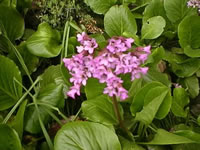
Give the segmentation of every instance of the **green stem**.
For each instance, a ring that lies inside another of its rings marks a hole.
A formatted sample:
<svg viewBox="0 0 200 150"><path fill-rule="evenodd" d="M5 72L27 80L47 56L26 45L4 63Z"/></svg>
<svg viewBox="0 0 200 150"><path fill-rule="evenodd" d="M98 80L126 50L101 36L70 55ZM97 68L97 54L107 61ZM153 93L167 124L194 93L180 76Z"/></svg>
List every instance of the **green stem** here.
<svg viewBox="0 0 200 150"><path fill-rule="evenodd" d="M7 122L17 108L25 98L30 92L35 85L39 82L40 78L37 78L37 79L32 85L24 94L20 99L11 110L7 115L3 121L3 123L7 123ZM16 81L19 85L19 81L16 80ZM21 86L21 83L20 84Z"/></svg>
<svg viewBox="0 0 200 150"><path fill-rule="evenodd" d="M72 119L71 122L72 120L72 122L76 120L81 111L81 107L78 112L76 114Z"/></svg>
<svg viewBox="0 0 200 150"><path fill-rule="evenodd" d="M121 117L118 104L117 100L115 96L113 96L112 99L114 110L116 116L119 122L119 124L122 129L122 131L123 129L126 134L127 132L127 136L128 135L130 139L134 141L134 137L133 136L130 132L126 127L124 124L124 122Z"/></svg>

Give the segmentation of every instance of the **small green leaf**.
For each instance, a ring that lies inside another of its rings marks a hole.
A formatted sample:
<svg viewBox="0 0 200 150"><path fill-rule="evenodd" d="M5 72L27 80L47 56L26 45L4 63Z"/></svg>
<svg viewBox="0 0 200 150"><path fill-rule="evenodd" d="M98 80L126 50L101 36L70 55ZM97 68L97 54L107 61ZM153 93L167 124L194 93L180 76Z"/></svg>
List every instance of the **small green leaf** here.
<svg viewBox="0 0 200 150"><path fill-rule="evenodd" d="M21 74L18 68L13 61L8 58L1 55L0 56L0 93L0 110L4 110L9 108L15 104L18 101L22 94L22 87L18 84L17 84L15 80L20 81L18 82L22 83L22 79Z"/></svg>
<svg viewBox="0 0 200 150"><path fill-rule="evenodd" d="M90 6L93 11L98 14L105 14L109 9L111 7L118 1L116 0L85 0L85 3Z"/></svg>
<svg viewBox="0 0 200 150"><path fill-rule="evenodd" d="M166 13L166 14L170 21L174 23L178 23L185 17L196 13L194 9L187 7L187 1L189 0L164 0L164 6Z"/></svg>
<svg viewBox="0 0 200 150"><path fill-rule="evenodd" d="M9 125L1 124L0 125L0 149L3 150L20 150L22 149L20 140L18 136L16 131L8 126Z"/></svg>
<svg viewBox="0 0 200 150"><path fill-rule="evenodd" d="M166 25L166 23L164 18L160 16L156 16L154 17L153 17L149 19L145 22L144 23L142 27L142 39L154 39L160 36L164 30L164 29Z"/></svg>
<svg viewBox="0 0 200 150"><path fill-rule="evenodd" d="M183 82L189 93L191 98L194 98L199 95L199 82L197 77L195 76L190 76L192 77L184 78Z"/></svg>
<svg viewBox="0 0 200 150"><path fill-rule="evenodd" d="M20 38L20 36L21 38L24 32L24 20L23 18L15 8L1 5L0 8L0 24L1 22L6 32L7 36L10 40L10 41L14 42L15 40Z"/></svg>
<svg viewBox="0 0 200 150"><path fill-rule="evenodd" d="M123 35L123 32L127 32L135 35L137 31L137 27L135 19L133 15L129 9L128 7L122 5L120 6L115 6L111 7L109 11L105 14L104 21L105 30L110 37L115 36L119 36Z"/></svg>
<svg viewBox="0 0 200 150"><path fill-rule="evenodd" d="M119 137L120 142L122 146L122 149L125 150L146 150L144 148L138 145L134 142L128 140L120 136Z"/></svg>
<svg viewBox="0 0 200 150"><path fill-rule="evenodd" d="M112 102L112 100L108 99L108 97L104 95L102 95L97 97L83 102L81 107L83 112L84 117L85 117L92 121L102 123L108 125L117 125L118 123L118 121L115 114ZM119 105L120 111L121 113L122 118L123 116L123 110L120 104Z"/></svg>
<svg viewBox="0 0 200 150"><path fill-rule="evenodd" d="M57 134L55 138L55 150L68 150L66 149L73 150L121 150L121 146L118 139L117 135L111 130L105 126L97 123L88 122L84 121L85 122L74 122L68 123L61 128Z"/></svg>
<svg viewBox="0 0 200 150"><path fill-rule="evenodd" d="M188 112L188 108L185 109L185 107L188 103L189 104L190 101L188 96L187 93L184 88L175 88L173 91L173 97L172 108L171 108L173 113L175 114L173 115L180 117L184 117L184 118L186 117Z"/></svg>
<svg viewBox="0 0 200 150"><path fill-rule="evenodd" d="M61 37L60 33L56 30L52 29L47 23L44 23L40 24L37 31L28 39L26 44L29 51L33 54L37 56L48 58L58 56L60 52L62 47L61 42Z"/></svg>

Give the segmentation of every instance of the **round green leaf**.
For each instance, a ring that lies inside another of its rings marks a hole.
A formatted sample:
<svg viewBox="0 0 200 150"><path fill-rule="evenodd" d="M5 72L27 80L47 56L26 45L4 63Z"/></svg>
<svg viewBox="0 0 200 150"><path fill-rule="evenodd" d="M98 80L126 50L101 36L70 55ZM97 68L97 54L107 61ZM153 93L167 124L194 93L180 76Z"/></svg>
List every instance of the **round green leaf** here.
<svg viewBox="0 0 200 150"><path fill-rule="evenodd" d="M0 149L3 150L20 150L22 149L20 140L18 136L18 135L15 130L11 128L7 125L3 124L0 124Z"/></svg>
<svg viewBox="0 0 200 150"><path fill-rule="evenodd" d="M39 25L38 29L27 41L27 47L29 51L33 54L37 56L39 56L47 58L54 57L58 55L59 55L60 52L62 47L61 42L61 37L60 33L56 30L52 29L51 26L46 23L43 23Z"/></svg>
<svg viewBox="0 0 200 150"><path fill-rule="evenodd" d="M57 134L55 138L55 150L121 150L121 146L118 139L116 134L111 130L103 125L97 123L87 122L71 122L73 123L68 123L61 128Z"/></svg>
<svg viewBox="0 0 200 150"><path fill-rule="evenodd" d="M163 17L159 16L154 16L156 17L153 17L149 19L143 24L142 29L142 39L154 39L160 36L164 30L164 28L166 24L165 19Z"/></svg>
<svg viewBox="0 0 200 150"><path fill-rule="evenodd" d="M108 99L108 97L104 95L102 95L97 97L83 102L81 107L83 112L84 117L85 117L92 121L97 122L103 123L109 125L117 125L118 123L118 121L116 117L112 102L112 100ZM119 106L121 115L123 118L123 110L120 104Z"/></svg>
<svg viewBox="0 0 200 150"><path fill-rule="evenodd" d="M184 50L185 54L191 57L200 57L200 24L200 16L190 16L188 17L187 17L179 24L178 28L178 32L179 42L182 48L184 48Z"/></svg>
<svg viewBox="0 0 200 150"><path fill-rule="evenodd" d="M85 3L90 6L93 11L98 14L105 14L109 9L111 7L118 1L116 0L85 0Z"/></svg>
<svg viewBox="0 0 200 150"><path fill-rule="evenodd" d="M5 30L9 39L13 42L14 40L18 39L23 35L24 31L24 20L23 18L16 9L12 7L4 6L1 5L0 8L0 23L2 23L3 27Z"/></svg>
<svg viewBox="0 0 200 150"><path fill-rule="evenodd" d="M137 31L137 27L135 19L133 15L129 9L128 7L122 5L120 6L115 6L111 7L109 11L105 14L104 21L105 30L110 37L115 36L119 36L123 35L123 32L127 32L135 35Z"/></svg>
<svg viewBox="0 0 200 150"><path fill-rule="evenodd" d="M166 13L166 14L170 21L174 23L179 22L185 17L185 16L194 14L196 13L194 9L187 7L187 1L189 0L164 0L164 6Z"/></svg>
<svg viewBox="0 0 200 150"><path fill-rule="evenodd" d="M22 81L21 74L18 68L13 61L12 61L8 58L1 55L0 56L0 93L0 110L4 110L12 106L18 101L22 94L22 87L18 84L17 83L14 79L18 80L21 84Z"/></svg>

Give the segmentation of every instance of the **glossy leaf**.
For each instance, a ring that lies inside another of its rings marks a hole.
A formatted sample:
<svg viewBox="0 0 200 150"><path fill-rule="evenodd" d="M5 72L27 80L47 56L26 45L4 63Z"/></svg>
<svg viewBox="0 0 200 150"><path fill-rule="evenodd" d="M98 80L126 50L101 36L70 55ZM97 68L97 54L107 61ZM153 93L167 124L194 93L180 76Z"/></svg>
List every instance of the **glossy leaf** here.
<svg viewBox="0 0 200 150"><path fill-rule="evenodd" d="M124 6L116 6L118 5L111 7L109 11L105 14L104 20L104 24L105 30L110 37L114 36L118 36L123 35L123 32L127 32L135 35L137 31L137 27L135 19L133 15L129 9L128 7Z"/></svg>
<svg viewBox="0 0 200 150"><path fill-rule="evenodd" d="M111 7L118 1L116 0L85 0L85 3L90 6L93 11L98 14L105 14L109 9Z"/></svg>
<svg viewBox="0 0 200 150"><path fill-rule="evenodd" d="M189 0L164 0L164 6L166 13L167 16L171 22L176 23L176 22L178 23L185 17L189 15L195 14L195 10L191 8L187 7L187 1Z"/></svg>
<svg viewBox="0 0 200 150"><path fill-rule="evenodd" d="M122 149L125 150L146 150L141 146L137 145L137 144L126 139L122 137L119 137L120 142L122 146Z"/></svg>
<svg viewBox="0 0 200 150"><path fill-rule="evenodd" d="M20 150L22 149L19 137L18 136L16 131L8 126L9 125L1 124L0 125L0 149L3 150Z"/></svg>
<svg viewBox="0 0 200 150"><path fill-rule="evenodd" d="M58 56L60 52L62 47L60 43L61 41L61 37L60 33L56 30L51 28L51 26L46 23L43 23L38 26L38 30L28 39L26 44L28 49L30 52L31 53L37 56L48 58Z"/></svg>
<svg viewBox="0 0 200 150"><path fill-rule="evenodd" d="M173 99L172 108L171 108L174 115L180 117L186 117L188 112L188 108L185 109L185 106L189 104L190 101L188 96L187 93L184 88L175 88L173 91Z"/></svg>
<svg viewBox="0 0 200 150"><path fill-rule="evenodd" d="M21 38L24 32L24 20L23 18L19 13L14 7L10 7L1 5L0 8L0 21L2 24L10 41L14 42L15 40L20 38L20 36Z"/></svg>
<svg viewBox="0 0 200 150"><path fill-rule="evenodd" d="M155 16L155 17L150 18L145 22L144 23L142 27L142 39L154 39L160 36L164 30L165 26L166 26L166 22L163 17L159 16Z"/></svg>
<svg viewBox="0 0 200 150"><path fill-rule="evenodd" d="M61 128L57 134L55 138L55 150L62 150L66 149L75 150L102 150L121 150L121 146L118 139L116 134L111 130L103 125L96 123L89 122L83 121L85 122L76 122L68 123Z"/></svg>
<svg viewBox="0 0 200 150"><path fill-rule="evenodd" d="M142 110L140 112L136 113L135 121L136 120L137 120L142 122L147 125L149 125L153 120L156 115L156 113L158 113L159 108L163 102L163 101L165 98L168 92L168 88L164 87L157 87L155 88L150 90L145 97L144 101L144 105Z"/></svg>
<svg viewBox="0 0 200 150"><path fill-rule="evenodd" d="M14 79L18 80L21 84L22 80L21 74L18 68L13 61L8 58L4 57L5 56L0 55L0 92L0 110L4 110L9 108L15 104L18 101L22 94L22 88L19 84L18 85Z"/></svg>
<svg viewBox="0 0 200 150"><path fill-rule="evenodd" d="M84 117L85 117L92 121L101 123L109 125L117 125L118 123L118 121L115 114L112 102L107 96L103 95L97 97L96 98L85 101L82 104L82 108L81 106L83 113ZM120 104L119 105L121 114L121 115L123 119L123 110Z"/></svg>

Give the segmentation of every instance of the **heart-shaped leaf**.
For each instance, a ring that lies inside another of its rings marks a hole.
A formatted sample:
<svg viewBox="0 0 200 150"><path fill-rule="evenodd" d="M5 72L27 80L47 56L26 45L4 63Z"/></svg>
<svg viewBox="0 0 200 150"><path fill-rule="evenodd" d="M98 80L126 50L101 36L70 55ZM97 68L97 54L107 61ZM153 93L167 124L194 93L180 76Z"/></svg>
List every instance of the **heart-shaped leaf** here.
<svg viewBox="0 0 200 150"><path fill-rule="evenodd" d="M128 7L122 5L120 6L115 6L111 7L109 11L105 14L104 21L105 30L110 37L115 36L119 36L123 35L123 32L127 32L135 35L137 31L137 27L135 19L133 15L129 9Z"/></svg>
<svg viewBox="0 0 200 150"><path fill-rule="evenodd" d="M89 122L71 122L73 123L68 123L61 128L57 134L55 138L55 147L54 145L55 150L63 150L67 149L72 150L116 150L121 150L121 146L118 139L116 134L111 130L105 126L101 124Z"/></svg>
<svg viewBox="0 0 200 150"><path fill-rule="evenodd" d="M2 22L3 27L5 30L7 35L10 40L10 41L14 42L14 40L18 39L23 35L24 31L24 20L23 18L19 13L14 7L5 6L1 5L0 8L0 25Z"/></svg>
<svg viewBox="0 0 200 150"><path fill-rule="evenodd" d="M155 17L150 18L145 22L144 23L142 27L142 39L154 39L160 36L164 30L164 28L166 25L165 19L163 17L159 16L155 16Z"/></svg>
<svg viewBox="0 0 200 150"><path fill-rule="evenodd" d="M105 14L109 9L111 7L118 1L116 0L85 0L85 3L90 6L93 11L98 14Z"/></svg>
<svg viewBox="0 0 200 150"><path fill-rule="evenodd" d="M8 126L9 125L1 124L0 125L0 149L3 150L20 150L22 149L20 140L18 136L16 131Z"/></svg>
<svg viewBox="0 0 200 150"><path fill-rule="evenodd" d="M40 24L37 31L28 39L26 44L29 51L33 54L37 56L39 56L47 58L54 57L58 55L59 55L60 52L62 47L61 44L61 37L60 33L56 30L52 29L51 26L46 23L41 23L43 24Z"/></svg>
<svg viewBox="0 0 200 150"><path fill-rule="evenodd" d="M22 94L22 88L15 80L19 81L21 83L22 81L21 74L18 68L13 61L8 58L1 55L0 56L0 93L0 110L4 110L9 108L15 104L18 101Z"/></svg>

